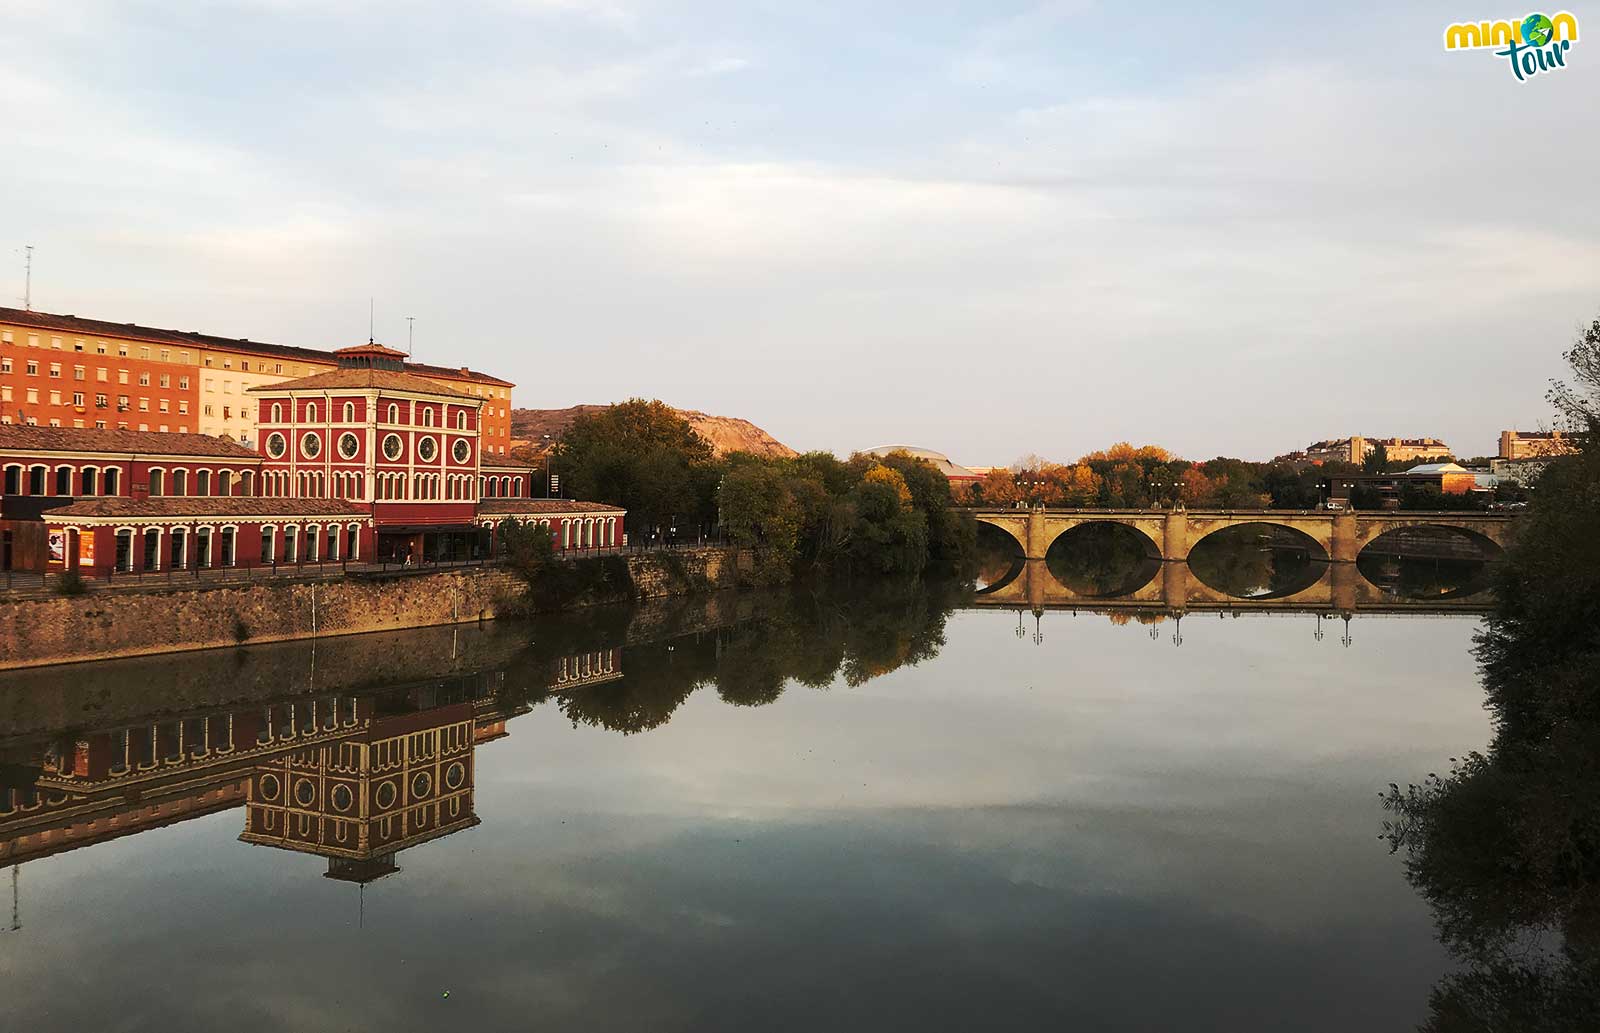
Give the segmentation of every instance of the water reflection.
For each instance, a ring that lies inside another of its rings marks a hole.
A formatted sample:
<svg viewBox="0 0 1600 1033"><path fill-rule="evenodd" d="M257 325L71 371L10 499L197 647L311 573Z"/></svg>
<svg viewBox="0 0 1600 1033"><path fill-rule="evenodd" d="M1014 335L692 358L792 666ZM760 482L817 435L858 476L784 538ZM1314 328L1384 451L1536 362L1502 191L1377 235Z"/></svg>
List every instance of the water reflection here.
<svg viewBox="0 0 1600 1033"><path fill-rule="evenodd" d="M0 679L0 762L5 764L0 866L26 862L19 897L24 928L0 946L17 986L7 1010L19 1028L44 1030L115 1025L239 1030L552 1026L615 1029L975 1027L1234 1030L1391 1028L1413 1016L1439 973L1425 916L1406 911L1407 887L1372 847L1371 771L1401 767L1413 754L1384 736L1391 718L1432 747L1481 730L1481 711L1454 696L1469 621L1373 618L1365 651L1311 657L1313 618L1207 617L1181 652L1146 640L1179 624L1161 613L1047 615L1048 642L1018 648L1010 614L969 608L956 586L860 585L847 591L725 597L546 621L372 636L26 672ZM795 992L796 957L829 993ZM164 995L175 970L205 993Z"/></svg>
<svg viewBox="0 0 1600 1033"><path fill-rule="evenodd" d="M1080 525L1059 536L1047 552L1046 563L1049 572L1062 585L1087 598L1110 598L1130 594L1151 581L1161 568L1160 554L1148 537L1125 525L1107 522Z"/></svg>
<svg viewBox="0 0 1600 1033"><path fill-rule="evenodd" d="M1234 597L1268 599L1285 597L1308 589L1326 575L1328 563L1320 548L1308 536L1290 529L1264 524L1253 524L1226 528L1209 535L1193 546L1188 561L1190 571L1205 585Z"/></svg>

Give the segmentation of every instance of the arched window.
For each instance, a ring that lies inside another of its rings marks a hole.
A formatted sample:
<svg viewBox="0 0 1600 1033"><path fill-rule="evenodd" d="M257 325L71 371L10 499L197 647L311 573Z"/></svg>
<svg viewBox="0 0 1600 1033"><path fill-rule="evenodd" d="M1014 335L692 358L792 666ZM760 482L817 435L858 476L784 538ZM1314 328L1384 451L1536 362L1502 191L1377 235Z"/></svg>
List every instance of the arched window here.
<svg viewBox="0 0 1600 1033"><path fill-rule="evenodd" d="M245 471L241 473L241 494L248 497L253 495L253 471Z"/></svg>
<svg viewBox="0 0 1600 1033"><path fill-rule="evenodd" d="M282 423L282 405L279 403L273 403L271 407L271 423Z"/></svg>
<svg viewBox="0 0 1600 1033"><path fill-rule="evenodd" d="M399 422L399 409L398 404L390 403L387 408L387 422L391 424L395 424Z"/></svg>
<svg viewBox="0 0 1600 1033"><path fill-rule="evenodd" d="M119 495L120 468L110 467L103 470L102 494L109 496L115 496Z"/></svg>
<svg viewBox="0 0 1600 1033"><path fill-rule="evenodd" d="M463 431L467 429L467 415L465 410L461 409L456 412L456 429Z"/></svg>
<svg viewBox="0 0 1600 1033"><path fill-rule="evenodd" d="M59 496L67 496L72 495L73 469L68 466L60 466L56 469L54 493Z"/></svg>
<svg viewBox="0 0 1600 1033"><path fill-rule="evenodd" d="M425 406L422 410L422 425L426 427L432 427L434 424L434 416L433 407L429 406Z"/></svg>
<svg viewBox="0 0 1600 1033"><path fill-rule="evenodd" d="M523 479L520 477L515 477L513 483L513 490L512 497L523 498Z"/></svg>
<svg viewBox="0 0 1600 1033"><path fill-rule="evenodd" d="M223 470L218 472L217 483L217 495L226 497L232 495L233 479L232 471L227 470Z"/></svg>
<svg viewBox="0 0 1600 1033"><path fill-rule="evenodd" d="M165 471L161 469L153 469L149 471L149 483L148 494L153 497L159 497L165 494Z"/></svg>
<svg viewBox="0 0 1600 1033"><path fill-rule="evenodd" d="M315 402L307 402L305 413L305 418L307 422L316 422L318 418L318 410Z"/></svg>
<svg viewBox="0 0 1600 1033"><path fill-rule="evenodd" d="M46 495L47 467L40 465L29 468L28 494L36 496Z"/></svg>
<svg viewBox="0 0 1600 1033"><path fill-rule="evenodd" d="M355 407L353 403L346 401L343 407L343 422L349 423L355 421Z"/></svg>
<svg viewBox="0 0 1600 1033"><path fill-rule="evenodd" d="M21 487L23 467L19 465L7 465L4 469L4 484L3 493L7 495L21 495Z"/></svg>
<svg viewBox="0 0 1600 1033"><path fill-rule="evenodd" d="M172 471L171 486L171 495L181 497L187 495L187 482L188 472L184 469L176 469Z"/></svg>
<svg viewBox="0 0 1600 1033"><path fill-rule="evenodd" d="M196 472L196 485L195 494L200 497L205 497L211 495L211 471L207 470L200 470Z"/></svg>

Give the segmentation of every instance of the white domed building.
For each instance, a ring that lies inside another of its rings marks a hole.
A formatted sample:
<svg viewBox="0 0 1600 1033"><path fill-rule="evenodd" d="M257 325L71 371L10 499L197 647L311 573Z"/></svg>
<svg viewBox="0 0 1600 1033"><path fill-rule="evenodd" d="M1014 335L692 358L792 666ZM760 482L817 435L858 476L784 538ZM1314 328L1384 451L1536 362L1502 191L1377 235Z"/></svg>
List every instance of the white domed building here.
<svg viewBox="0 0 1600 1033"><path fill-rule="evenodd" d="M864 450L859 454L880 457L884 457L899 451L927 461L947 477L951 483L977 482L983 478L977 472L954 463L944 454L933 450L906 445L890 445Z"/></svg>

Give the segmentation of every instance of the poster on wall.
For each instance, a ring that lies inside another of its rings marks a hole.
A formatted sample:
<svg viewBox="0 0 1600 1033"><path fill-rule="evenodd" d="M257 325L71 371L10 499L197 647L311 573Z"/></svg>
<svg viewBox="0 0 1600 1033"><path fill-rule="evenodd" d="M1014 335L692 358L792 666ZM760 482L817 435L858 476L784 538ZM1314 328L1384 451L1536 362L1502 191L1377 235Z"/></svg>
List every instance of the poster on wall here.
<svg viewBox="0 0 1600 1033"><path fill-rule="evenodd" d="M78 558L80 567L94 567L95 556L94 533L80 533Z"/></svg>
<svg viewBox="0 0 1600 1033"><path fill-rule="evenodd" d="M52 528L48 530L47 538L49 554L49 562L55 564L64 563L66 554L67 533L64 529Z"/></svg>

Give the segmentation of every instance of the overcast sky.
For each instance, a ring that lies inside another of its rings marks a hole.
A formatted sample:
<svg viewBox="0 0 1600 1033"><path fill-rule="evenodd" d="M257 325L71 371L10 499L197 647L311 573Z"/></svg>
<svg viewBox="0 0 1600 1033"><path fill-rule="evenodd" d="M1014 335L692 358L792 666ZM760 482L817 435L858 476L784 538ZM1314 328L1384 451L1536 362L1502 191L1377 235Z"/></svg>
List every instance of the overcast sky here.
<svg viewBox="0 0 1600 1033"><path fill-rule="evenodd" d="M640 395L755 421L792 446L847 451L896 441L938 448L969 464L1007 463L1027 451L1064 459L1120 439L1159 442L1189 457L1268 457L1318 438L1358 433L1442 436L1465 456L1491 451L1499 429L1547 421L1542 393L1577 325L1600 310L1600 9L1575 3L1582 35L1565 69L1518 84L1501 57L1442 51L1442 28L1455 20L1526 13L1446 4L1235 4L1229 17L1191 4L826 3L617 0L118 2L0 0L4 142L0 184L5 303L22 293L21 245L35 244L34 308L331 349L365 340L371 296L380 340L403 347L412 315L419 359L485 369L517 381L516 405L554 407Z"/></svg>

